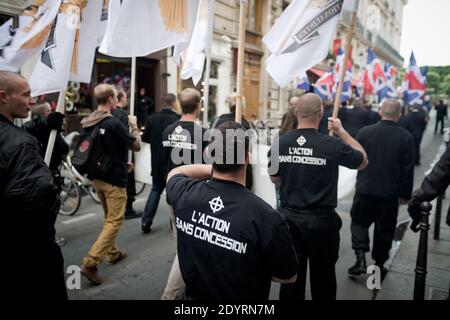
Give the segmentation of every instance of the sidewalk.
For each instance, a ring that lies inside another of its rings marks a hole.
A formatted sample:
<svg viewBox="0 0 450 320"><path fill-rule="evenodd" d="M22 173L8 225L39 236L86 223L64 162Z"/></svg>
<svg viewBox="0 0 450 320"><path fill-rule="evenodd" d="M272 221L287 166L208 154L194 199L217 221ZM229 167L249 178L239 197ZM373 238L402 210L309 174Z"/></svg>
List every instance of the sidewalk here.
<svg viewBox="0 0 450 320"><path fill-rule="evenodd" d="M445 221L447 214L447 210L450 204L450 191L447 191L446 197L442 203L441 221L440 230L440 240L434 240L433 238L435 227L435 214L436 200L432 201L433 208L429 219L430 227L428 241L428 253L425 300L443 300L447 299L449 293L450 279L450 227L446 225ZM415 271L419 240L420 233L413 233L409 228L409 223L400 245L393 260L388 273L382 284L382 289L377 293L376 300L412 300L414 291ZM408 217L406 206L402 206L398 216ZM420 179L424 179L422 174Z"/></svg>

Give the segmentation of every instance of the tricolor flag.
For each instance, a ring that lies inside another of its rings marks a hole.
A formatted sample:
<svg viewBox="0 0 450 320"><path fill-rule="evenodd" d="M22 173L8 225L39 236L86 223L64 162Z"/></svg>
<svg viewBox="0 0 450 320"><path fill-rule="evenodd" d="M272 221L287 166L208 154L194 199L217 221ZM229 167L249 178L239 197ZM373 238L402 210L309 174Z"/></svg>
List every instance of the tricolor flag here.
<svg viewBox="0 0 450 320"><path fill-rule="evenodd" d="M308 77L306 73L304 73L304 74L297 78L297 82L296 85L297 89L300 89L305 91L308 92L310 91L310 83Z"/></svg>
<svg viewBox="0 0 450 320"><path fill-rule="evenodd" d="M19 16L18 28L13 30L9 21L6 23L9 30L9 37L0 42L0 70L5 70L17 72L22 65L33 56L41 51L44 46L49 35L54 25L55 18L58 12L62 0L36 0L29 6L22 11Z"/></svg>
<svg viewBox="0 0 450 320"><path fill-rule="evenodd" d="M315 82L314 92L320 96L323 101L330 100L333 98L332 88L334 84L334 79L332 70L327 71L322 77L318 79L316 83Z"/></svg>
<svg viewBox="0 0 450 320"><path fill-rule="evenodd" d="M344 5L344 0L293 0L277 21L265 36L263 41L271 53L266 66L268 72L280 87L284 87L295 79L298 75L303 73L318 63L325 59L329 51L330 45L335 34L338 21ZM345 6L352 7L353 0L345 4Z"/></svg>
<svg viewBox="0 0 450 320"><path fill-rule="evenodd" d="M347 63L344 81L341 97L341 102L346 102L350 100L352 96L352 63L350 58ZM334 83L332 89L333 95L335 98L341 75L341 71L343 67L344 59L344 51L339 47L338 55L336 59L336 65L334 71Z"/></svg>
<svg viewBox="0 0 450 320"><path fill-rule="evenodd" d="M423 97L426 92L426 79L423 74L417 63L413 51L411 54L409 66L406 71L403 81L402 88L403 99L406 105L423 104Z"/></svg>
<svg viewBox="0 0 450 320"><path fill-rule="evenodd" d="M29 80L33 96L56 92L65 91L69 80L80 82L90 82L91 78L101 12L101 2L94 0L84 1L86 0L64 0L57 15L49 36L42 51L38 61Z"/></svg>
<svg viewBox="0 0 450 320"><path fill-rule="evenodd" d="M189 41L189 37L192 33L192 27L195 21L198 7L198 0L134 0L130 1L110 0L108 12L108 19L106 31L99 51L104 54L117 57L133 57L146 56L152 53L172 46L181 43L185 43Z"/></svg>
<svg viewBox="0 0 450 320"><path fill-rule="evenodd" d="M176 45L174 49L174 58L178 65L181 57L182 63L181 73L180 74L182 79L186 80L191 77L195 86L202 78L205 61L207 51L210 50L213 34L214 0L199 0L198 11L197 11L195 23L191 37L189 42Z"/></svg>

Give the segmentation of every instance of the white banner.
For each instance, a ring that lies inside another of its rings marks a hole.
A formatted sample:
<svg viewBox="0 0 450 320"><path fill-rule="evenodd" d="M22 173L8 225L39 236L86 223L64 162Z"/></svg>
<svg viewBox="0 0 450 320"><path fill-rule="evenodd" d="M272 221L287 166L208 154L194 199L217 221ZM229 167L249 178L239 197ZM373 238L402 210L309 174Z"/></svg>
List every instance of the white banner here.
<svg viewBox="0 0 450 320"><path fill-rule="evenodd" d="M182 60L181 78L185 80L191 78L196 86L202 77L205 63L206 53L210 48L213 35L214 5L214 0L200 0L195 26L189 45L183 52L181 56Z"/></svg>
<svg viewBox="0 0 450 320"><path fill-rule="evenodd" d="M285 86L295 79L297 75L302 73L324 60L328 54L332 39L335 35L337 25L344 1L340 0L321 1L315 0L293 0L268 33L263 39L263 41L272 53L267 62L267 71L278 84L281 88Z"/></svg>
<svg viewBox="0 0 450 320"><path fill-rule="evenodd" d="M17 72L24 63L33 56L41 51L49 35L62 0L39 0L21 12L17 29L13 31L12 39L0 46L0 70L7 70Z"/></svg>
<svg viewBox="0 0 450 320"><path fill-rule="evenodd" d="M65 91L69 77L71 67L76 33L79 26L80 16L80 7L66 2L67 0L61 6L60 12L57 16L55 25L52 29L35 68L29 80L32 92L32 96L36 96L48 93Z"/></svg>
<svg viewBox="0 0 450 320"><path fill-rule="evenodd" d="M108 12L108 20L106 32L99 51L104 54L117 57L133 57L146 56L154 52L170 47L179 43L188 41L191 31L190 26L196 15L198 0L151 0L136 0L130 1L110 0L110 4Z"/></svg>
<svg viewBox="0 0 450 320"><path fill-rule="evenodd" d="M100 30L100 23L102 8L102 1L96 0L88 0L87 6L83 9L82 7L80 29L78 30L77 43L76 42L77 50L77 56L72 65L69 81L88 83L91 83L92 70L95 57L95 53L98 37Z"/></svg>

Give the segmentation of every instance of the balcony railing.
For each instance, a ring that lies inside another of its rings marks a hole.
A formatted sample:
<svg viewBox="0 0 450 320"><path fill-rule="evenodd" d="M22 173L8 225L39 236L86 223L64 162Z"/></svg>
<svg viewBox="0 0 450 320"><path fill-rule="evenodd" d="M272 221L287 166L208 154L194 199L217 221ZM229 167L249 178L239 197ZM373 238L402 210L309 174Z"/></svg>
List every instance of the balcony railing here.
<svg viewBox="0 0 450 320"><path fill-rule="evenodd" d="M404 60L403 58L398 51L391 46L388 42L379 35L377 35L375 39L375 46L381 47L383 49L396 58L400 63L402 65Z"/></svg>

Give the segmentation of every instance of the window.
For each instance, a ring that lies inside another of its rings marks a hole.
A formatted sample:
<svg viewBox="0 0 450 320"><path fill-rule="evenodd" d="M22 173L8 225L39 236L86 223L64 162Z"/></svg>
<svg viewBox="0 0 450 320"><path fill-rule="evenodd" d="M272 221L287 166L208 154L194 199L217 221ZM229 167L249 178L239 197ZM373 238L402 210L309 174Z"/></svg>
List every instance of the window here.
<svg viewBox="0 0 450 320"><path fill-rule="evenodd" d="M259 0L249 0L248 2L247 13L247 30L252 32L261 33L262 9L263 1Z"/></svg>

